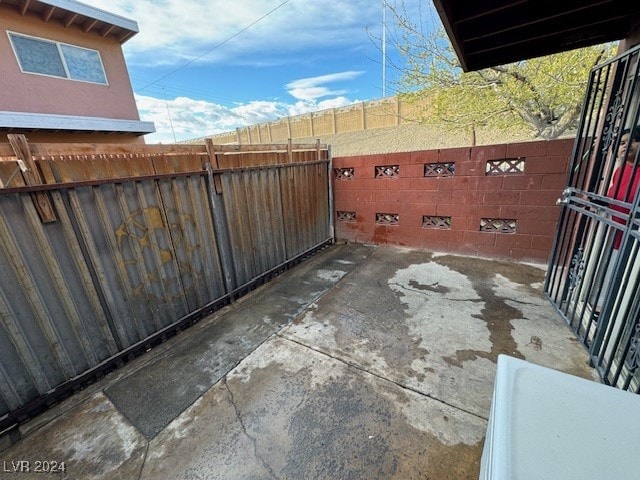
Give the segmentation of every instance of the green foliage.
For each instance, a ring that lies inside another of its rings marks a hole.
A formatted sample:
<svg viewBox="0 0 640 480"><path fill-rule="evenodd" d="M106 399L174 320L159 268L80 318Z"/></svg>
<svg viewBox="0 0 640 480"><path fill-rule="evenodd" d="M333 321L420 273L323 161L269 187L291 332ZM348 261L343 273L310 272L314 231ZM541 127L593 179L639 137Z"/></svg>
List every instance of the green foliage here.
<svg viewBox="0 0 640 480"><path fill-rule="evenodd" d="M389 6L401 33L396 45L406 61L398 88L404 98L429 105L422 118L426 122L436 119L455 128L473 129L488 126L500 129L512 128L529 130L535 138L552 139L573 132L577 126L582 102L591 68L614 55L615 47L611 44L589 47L477 71L464 73L442 28L430 28L425 34L426 26L408 15L402 1L399 6Z"/></svg>

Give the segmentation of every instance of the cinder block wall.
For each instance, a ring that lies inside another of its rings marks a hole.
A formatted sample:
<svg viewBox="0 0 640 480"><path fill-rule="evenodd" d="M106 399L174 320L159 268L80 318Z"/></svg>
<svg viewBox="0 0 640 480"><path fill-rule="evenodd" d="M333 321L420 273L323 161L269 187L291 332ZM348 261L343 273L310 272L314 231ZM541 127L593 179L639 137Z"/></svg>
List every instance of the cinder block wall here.
<svg viewBox="0 0 640 480"><path fill-rule="evenodd" d="M334 209L337 240L361 243L388 244L422 248L438 251L514 260L548 261L559 213L556 202L565 186L573 139L557 140L387 154L333 158Z"/></svg>

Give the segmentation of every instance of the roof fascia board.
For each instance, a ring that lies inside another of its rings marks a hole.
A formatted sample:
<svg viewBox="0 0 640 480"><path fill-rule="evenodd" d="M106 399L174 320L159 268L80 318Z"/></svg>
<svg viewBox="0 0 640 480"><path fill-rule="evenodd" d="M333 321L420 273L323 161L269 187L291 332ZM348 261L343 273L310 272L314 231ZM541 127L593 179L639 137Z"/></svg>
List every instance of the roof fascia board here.
<svg viewBox="0 0 640 480"><path fill-rule="evenodd" d="M466 62L466 57L463 50L462 45L458 43L458 37L455 32L454 27L448 20L451 16L447 10L451 8L449 4L440 0L433 0L433 3L444 27L448 37L452 45L463 70L466 72L470 70Z"/></svg>
<svg viewBox="0 0 640 480"><path fill-rule="evenodd" d="M139 31L137 22L127 18L114 14L105 11L73 0L38 0L40 3L64 10L74 14L77 14L131 31L132 33L128 38Z"/></svg>
<svg viewBox="0 0 640 480"><path fill-rule="evenodd" d="M134 133L144 134L156 132L154 122L135 120L112 119L110 118L34 113L14 112L0 111L0 128L31 129L54 130L87 131L100 131Z"/></svg>

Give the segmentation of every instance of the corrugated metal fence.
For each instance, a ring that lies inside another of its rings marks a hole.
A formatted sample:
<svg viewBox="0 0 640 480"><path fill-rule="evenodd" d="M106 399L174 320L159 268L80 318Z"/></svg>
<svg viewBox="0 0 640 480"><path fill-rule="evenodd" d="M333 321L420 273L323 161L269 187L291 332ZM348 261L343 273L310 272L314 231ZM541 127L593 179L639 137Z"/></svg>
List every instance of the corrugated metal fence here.
<svg viewBox="0 0 640 480"><path fill-rule="evenodd" d="M277 273L332 240L328 149L322 145L227 147L208 144L204 146L27 144L23 136L11 136L11 147L0 144L0 249L0 432L33 413L57 396L64 396L217 308Z"/></svg>

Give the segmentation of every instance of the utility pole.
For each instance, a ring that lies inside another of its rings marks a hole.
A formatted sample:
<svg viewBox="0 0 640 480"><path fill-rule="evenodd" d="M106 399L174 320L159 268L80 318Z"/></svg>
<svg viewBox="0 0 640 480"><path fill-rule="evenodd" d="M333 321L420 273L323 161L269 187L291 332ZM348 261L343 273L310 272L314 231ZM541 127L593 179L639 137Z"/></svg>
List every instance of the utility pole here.
<svg viewBox="0 0 640 480"><path fill-rule="evenodd" d="M382 0L383 15L382 20L382 97L385 98L386 96L386 0Z"/></svg>

